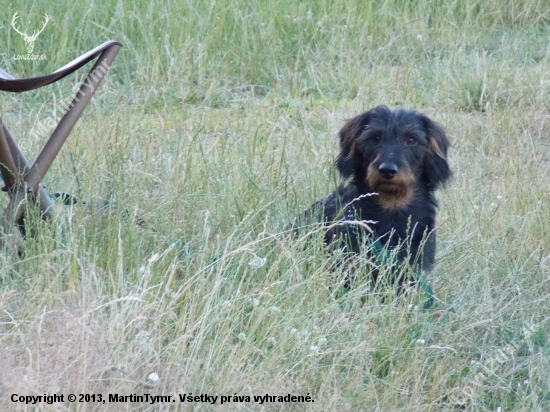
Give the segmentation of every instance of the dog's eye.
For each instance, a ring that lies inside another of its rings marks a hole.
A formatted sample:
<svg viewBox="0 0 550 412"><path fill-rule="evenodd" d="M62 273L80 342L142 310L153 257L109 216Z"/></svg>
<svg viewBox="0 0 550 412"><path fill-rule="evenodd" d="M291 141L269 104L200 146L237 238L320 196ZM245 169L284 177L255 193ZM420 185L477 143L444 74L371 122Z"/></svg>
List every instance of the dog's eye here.
<svg viewBox="0 0 550 412"><path fill-rule="evenodd" d="M371 139L374 143L378 143L380 140L380 136L378 135L373 135L371 138Z"/></svg>
<svg viewBox="0 0 550 412"><path fill-rule="evenodd" d="M406 144L408 145L412 145L416 143L416 139L415 138L411 136L412 137L410 137L406 140Z"/></svg>

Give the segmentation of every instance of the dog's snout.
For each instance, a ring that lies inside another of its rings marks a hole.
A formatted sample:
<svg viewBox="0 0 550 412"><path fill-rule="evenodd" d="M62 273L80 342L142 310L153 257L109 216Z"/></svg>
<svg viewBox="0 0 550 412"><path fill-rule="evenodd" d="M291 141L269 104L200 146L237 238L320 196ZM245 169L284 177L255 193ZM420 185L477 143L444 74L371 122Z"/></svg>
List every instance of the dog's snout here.
<svg viewBox="0 0 550 412"><path fill-rule="evenodd" d="M379 172L382 177L386 179L391 179L396 176L397 172L398 172L398 168L396 164L392 162L383 162L379 167Z"/></svg>

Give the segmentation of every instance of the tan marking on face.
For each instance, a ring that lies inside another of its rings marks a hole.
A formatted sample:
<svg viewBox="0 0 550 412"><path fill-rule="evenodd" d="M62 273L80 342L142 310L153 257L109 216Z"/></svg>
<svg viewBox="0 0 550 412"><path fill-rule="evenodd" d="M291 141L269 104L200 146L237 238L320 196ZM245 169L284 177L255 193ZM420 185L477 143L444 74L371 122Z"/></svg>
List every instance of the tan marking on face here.
<svg viewBox="0 0 550 412"><path fill-rule="evenodd" d="M383 178L375 166L376 162L372 162L367 171L367 180L372 189L378 193L377 200L382 208L390 210L399 210L408 206L414 198L414 187L416 180L414 173L409 169L401 168L395 177L390 180Z"/></svg>
<svg viewBox="0 0 550 412"><path fill-rule="evenodd" d="M406 139L412 135L412 130L406 127L404 128L403 128L401 132L401 136Z"/></svg>
<svg viewBox="0 0 550 412"><path fill-rule="evenodd" d="M414 190L406 190L403 195L397 196L387 194L383 192L379 192L378 199L380 205L385 209L393 211L403 209L410 204L414 197Z"/></svg>

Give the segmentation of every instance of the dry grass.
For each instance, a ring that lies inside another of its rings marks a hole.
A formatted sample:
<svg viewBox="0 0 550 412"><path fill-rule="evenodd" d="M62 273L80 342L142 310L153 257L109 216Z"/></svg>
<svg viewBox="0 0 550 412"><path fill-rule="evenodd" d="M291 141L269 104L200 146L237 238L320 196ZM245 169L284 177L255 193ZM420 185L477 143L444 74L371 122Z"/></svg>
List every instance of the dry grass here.
<svg viewBox="0 0 550 412"><path fill-rule="evenodd" d="M6 20L1 27L8 34L8 53L0 56L0 64L21 75L47 71L109 37L123 41L125 47L47 177L48 190L70 192L84 199L109 199L109 210L60 206L54 224L33 223L38 237L26 240L24 259L5 249L0 256L0 400L1 410L31 410L10 400L11 395L74 394L135 394L174 395L178 402L166 404L112 403L39 404L38 410L324 410L541 411L549 409L550 343L547 331L550 266L550 152L548 129L550 122L550 55L548 47L548 12L541 1L482 2L356 2L264 3L137 2L131 9L107 0L93 6L66 8L41 1L29 9L16 2L7 15L21 9L22 25L51 13L54 22L35 45L49 56L46 62L13 62L9 57L25 47ZM282 231L285 224L339 182L331 163L337 149L335 135L345 119L378 103L420 108L445 126L454 146L449 156L455 179L439 194L437 267L430 278L439 300L431 310L419 311L414 294L386 304L367 290L365 278L346 294L337 293L343 273L331 270L319 233L308 241L291 241ZM38 119L48 115L51 102L64 96L77 80L69 79L59 86L23 96L2 95L0 114L28 151L35 154L42 142L25 137ZM179 403L178 393L221 395L312 395L314 404L226 402L218 405ZM67 29L83 21L75 36ZM152 372L160 377L157 383L147 379Z"/></svg>

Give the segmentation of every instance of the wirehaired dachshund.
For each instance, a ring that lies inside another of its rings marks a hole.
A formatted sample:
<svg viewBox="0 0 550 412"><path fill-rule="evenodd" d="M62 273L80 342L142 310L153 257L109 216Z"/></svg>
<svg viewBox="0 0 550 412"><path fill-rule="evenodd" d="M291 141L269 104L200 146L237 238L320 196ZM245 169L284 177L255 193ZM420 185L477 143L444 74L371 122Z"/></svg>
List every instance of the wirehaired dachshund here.
<svg viewBox="0 0 550 412"><path fill-rule="evenodd" d="M326 227L325 244L333 244L346 251L348 256L353 256L366 249L370 251L370 256L380 262L380 252L394 256L400 264L407 263L418 273L431 271L434 263L436 247L435 222L437 204L433 192L452 176L447 159L450 143L442 127L437 123L421 113L401 108L391 108L381 105L348 120L339 133L340 152L334 164L344 181L334 192L324 197L305 212L301 223L306 225L321 221ZM372 273L374 282L379 273L375 269ZM405 279L394 279L400 286ZM294 224L295 231L305 230Z"/></svg>

